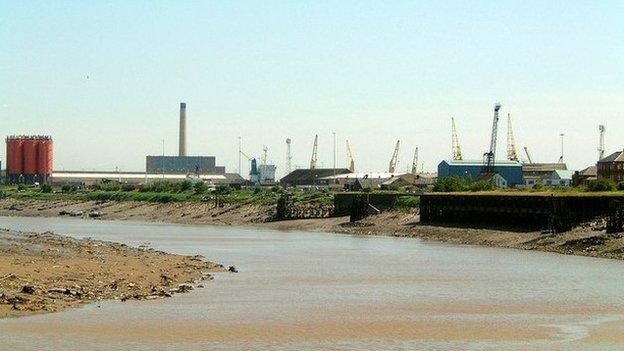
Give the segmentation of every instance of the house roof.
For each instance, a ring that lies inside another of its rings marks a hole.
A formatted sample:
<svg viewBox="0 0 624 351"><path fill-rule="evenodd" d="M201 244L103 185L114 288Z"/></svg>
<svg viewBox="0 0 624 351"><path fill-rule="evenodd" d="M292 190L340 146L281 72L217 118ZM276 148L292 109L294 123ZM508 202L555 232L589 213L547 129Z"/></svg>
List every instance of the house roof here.
<svg viewBox="0 0 624 351"><path fill-rule="evenodd" d="M590 166L580 171L579 172L580 175L592 177L593 176L597 176L597 167L595 166Z"/></svg>
<svg viewBox="0 0 624 351"><path fill-rule="evenodd" d="M456 166L485 166L485 162L482 160L442 160L449 165ZM497 167L520 167L521 163L516 161L502 160L496 160L494 164L496 168Z"/></svg>
<svg viewBox="0 0 624 351"><path fill-rule="evenodd" d="M603 163L620 162L624 162L624 151L618 151L609 155L598 161L598 163Z"/></svg>
<svg viewBox="0 0 624 351"><path fill-rule="evenodd" d="M406 174L405 172L387 173L365 172L360 172L356 173L345 173L327 176L322 179L389 179L395 176L400 176Z"/></svg>

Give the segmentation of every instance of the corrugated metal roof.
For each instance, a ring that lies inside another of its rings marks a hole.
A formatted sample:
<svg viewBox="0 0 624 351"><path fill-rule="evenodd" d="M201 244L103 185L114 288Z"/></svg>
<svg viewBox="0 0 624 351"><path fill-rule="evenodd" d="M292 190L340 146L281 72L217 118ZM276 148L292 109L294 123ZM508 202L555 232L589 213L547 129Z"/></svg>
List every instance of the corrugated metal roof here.
<svg viewBox="0 0 624 351"><path fill-rule="evenodd" d="M142 179L146 178L151 180L154 179L185 179L188 177L184 174L149 174L134 172L123 173L121 172L100 172L102 173L94 172L54 172L51 177L57 180L64 179L120 179L124 180L141 178ZM225 175L200 175L200 178L204 180L226 180Z"/></svg>
<svg viewBox="0 0 624 351"><path fill-rule="evenodd" d="M523 170L525 172L546 172L558 170L567 170L567 165L564 163L534 163L530 164L524 163L526 164L522 164Z"/></svg>
<svg viewBox="0 0 624 351"><path fill-rule="evenodd" d="M465 166L485 166L485 162L482 160L444 160L441 162L445 162L450 165ZM497 167L518 167L523 165L519 162L515 161L503 160L496 160L494 164Z"/></svg>

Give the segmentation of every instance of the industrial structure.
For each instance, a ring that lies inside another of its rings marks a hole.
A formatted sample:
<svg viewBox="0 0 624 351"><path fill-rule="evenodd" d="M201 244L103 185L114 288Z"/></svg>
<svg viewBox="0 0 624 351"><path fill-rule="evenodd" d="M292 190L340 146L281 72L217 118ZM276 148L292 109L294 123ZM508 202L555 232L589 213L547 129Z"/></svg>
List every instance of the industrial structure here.
<svg viewBox="0 0 624 351"><path fill-rule="evenodd" d="M484 165L482 161L458 160L443 160L438 166L438 178L443 178L452 176L465 177L475 180L482 179ZM512 187L523 184L523 177L522 166L519 162L504 160L498 160L492 170L492 174L496 173L503 177L509 187Z"/></svg>
<svg viewBox="0 0 624 351"><path fill-rule="evenodd" d="M225 167L216 165L216 156L158 156L146 156L146 170L148 174L221 174L225 174Z"/></svg>
<svg viewBox="0 0 624 351"><path fill-rule="evenodd" d="M350 141L347 138L346 143L346 147L348 163L349 167L348 168L351 172L355 172L355 163L353 153L351 147Z"/></svg>
<svg viewBox="0 0 624 351"><path fill-rule="evenodd" d="M179 156L182 157L187 156L186 147L186 103L182 102L180 104L179 133Z"/></svg>
<svg viewBox="0 0 624 351"><path fill-rule="evenodd" d="M599 125L599 139L598 156L598 160L600 160L604 158L605 148L605 138L604 140L606 129L604 125Z"/></svg>
<svg viewBox="0 0 624 351"><path fill-rule="evenodd" d="M416 147L414 153L413 159L412 161L411 174L417 174L418 155L419 150L418 147Z"/></svg>
<svg viewBox="0 0 624 351"><path fill-rule="evenodd" d="M291 146L292 140L289 138L287 138L286 141L286 170L285 168L286 174L287 174L291 172L292 170L292 155Z"/></svg>
<svg viewBox="0 0 624 351"><path fill-rule="evenodd" d="M315 169L317 168L318 148L318 135L315 135L313 147L310 164L310 169Z"/></svg>
<svg viewBox="0 0 624 351"><path fill-rule="evenodd" d="M53 172L53 139L49 136L10 136L6 138L6 175L8 183L19 184L23 184L45 183Z"/></svg>
<svg viewBox="0 0 624 351"><path fill-rule="evenodd" d="M334 168L317 168L313 169L297 169L280 179L280 185L287 187L291 186L302 187L324 187L336 183L327 177L331 177L351 173L349 169L341 168L334 169Z"/></svg>
<svg viewBox="0 0 624 351"><path fill-rule="evenodd" d="M455 160L463 160L463 157L460 144L455 122L454 118L452 116L451 120L452 124L452 159Z"/></svg>
<svg viewBox="0 0 624 351"><path fill-rule="evenodd" d="M490 147L488 152L484 153L484 162L485 166L483 172L485 174L495 174L495 162L497 143L497 136L499 115L499 111L501 107L501 103L496 103L494 107L494 117L492 127L490 143Z"/></svg>
<svg viewBox="0 0 624 351"><path fill-rule="evenodd" d="M181 102L179 113L179 149L178 156L165 156L163 150L163 155L150 155L146 156L146 174L158 174L162 175L167 174L178 175L183 174L206 175L224 175L226 172L225 167L216 165L216 156L187 156L187 149L186 128L187 124L186 103Z"/></svg>
<svg viewBox="0 0 624 351"><path fill-rule="evenodd" d="M516 147L513 131L512 126L511 117L509 113L508 112L507 137L507 159L513 161L517 161L519 160Z"/></svg>
<svg viewBox="0 0 624 351"><path fill-rule="evenodd" d="M388 169L388 173L395 173L397 168L399 151L400 145L400 140L397 140L392 156L390 160Z"/></svg>

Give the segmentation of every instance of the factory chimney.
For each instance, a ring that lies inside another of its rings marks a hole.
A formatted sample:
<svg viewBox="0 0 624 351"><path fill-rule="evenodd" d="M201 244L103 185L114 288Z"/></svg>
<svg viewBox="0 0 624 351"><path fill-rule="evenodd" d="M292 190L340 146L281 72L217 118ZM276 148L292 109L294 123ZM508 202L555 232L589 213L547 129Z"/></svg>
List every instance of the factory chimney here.
<svg viewBox="0 0 624 351"><path fill-rule="evenodd" d="M180 110L179 133L179 156L186 156L186 103L182 102L180 104Z"/></svg>

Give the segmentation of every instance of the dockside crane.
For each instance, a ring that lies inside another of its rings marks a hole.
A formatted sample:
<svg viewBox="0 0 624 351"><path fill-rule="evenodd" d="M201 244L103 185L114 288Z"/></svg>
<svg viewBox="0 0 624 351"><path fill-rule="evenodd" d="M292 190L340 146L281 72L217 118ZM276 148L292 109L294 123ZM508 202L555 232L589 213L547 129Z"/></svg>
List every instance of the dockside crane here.
<svg viewBox="0 0 624 351"><path fill-rule="evenodd" d="M395 173L398 161L398 157L400 145L400 140L397 140L396 145L394 149L392 157L389 163L388 173Z"/></svg>
<svg viewBox="0 0 624 351"><path fill-rule="evenodd" d="M412 174L417 174L418 155L419 150L416 146L413 158L412 166L411 171Z"/></svg>
<svg viewBox="0 0 624 351"><path fill-rule="evenodd" d="M513 161L518 161L518 157L512 126L511 117L509 113L508 114L507 118L508 116L507 133L507 159Z"/></svg>
<svg viewBox="0 0 624 351"><path fill-rule="evenodd" d="M314 143L313 148L310 164L310 169L316 169L317 165L317 161L318 143L318 135L315 135Z"/></svg>
<svg viewBox="0 0 624 351"><path fill-rule="evenodd" d="M528 161L529 164L533 164L533 162L530 155L527 147L525 146L524 145L524 150L527 157Z"/></svg>
<svg viewBox="0 0 624 351"><path fill-rule="evenodd" d="M352 172L355 172L355 165L353 153L351 147L350 141L347 138L346 142L346 146L347 154L349 165L348 169Z"/></svg>
<svg viewBox="0 0 624 351"><path fill-rule="evenodd" d="M599 131L600 135L599 140L599 146L598 150L599 154L598 160L600 160L604 158L605 149L604 140L605 133L606 129L604 125L599 125Z"/></svg>
<svg viewBox="0 0 624 351"><path fill-rule="evenodd" d="M463 157L457 131L455 121L453 116L452 118L452 156L453 160L463 160Z"/></svg>
<svg viewBox="0 0 624 351"><path fill-rule="evenodd" d="M495 174L495 158L497 142L497 136L499 116L499 111L501 107L501 103L496 103L494 107L494 115L491 134L490 148L488 152L484 153L485 166L484 173L489 174Z"/></svg>

